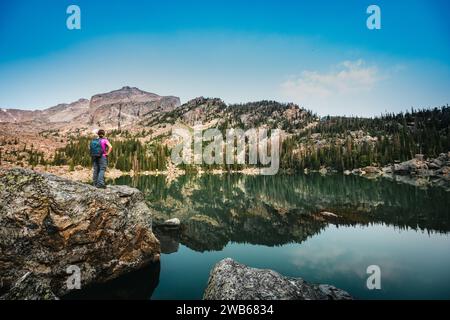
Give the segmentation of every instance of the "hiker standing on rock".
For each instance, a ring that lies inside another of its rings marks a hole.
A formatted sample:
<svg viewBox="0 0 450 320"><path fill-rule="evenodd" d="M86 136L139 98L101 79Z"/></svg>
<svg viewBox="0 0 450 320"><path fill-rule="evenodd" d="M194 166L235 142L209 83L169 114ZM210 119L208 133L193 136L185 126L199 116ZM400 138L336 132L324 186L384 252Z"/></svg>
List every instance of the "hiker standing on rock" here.
<svg viewBox="0 0 450 320"><path fill-rule="evenodd" d="M92 158L93 166L93 185L98 188L106 188L104 175L108 164L107 156L112 152L112 146L109 141L105 137L105 131L101 129L97 131L98 138L92 140L90 144L90 153Z"/></svg>

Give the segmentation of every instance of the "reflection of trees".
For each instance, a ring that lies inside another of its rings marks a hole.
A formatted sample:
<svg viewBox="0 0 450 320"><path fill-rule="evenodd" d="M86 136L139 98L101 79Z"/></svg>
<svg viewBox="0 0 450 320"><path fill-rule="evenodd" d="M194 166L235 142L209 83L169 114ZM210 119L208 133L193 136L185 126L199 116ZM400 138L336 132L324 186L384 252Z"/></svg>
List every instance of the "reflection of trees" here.
<svg viewBox="0 0 450 320"><path fill-rule="evenodd" d="M439 188L421 189L409 185L396 183L385 179L371 180L353 176L334 175L330 176L310 175L312 176L281 176L277 179L270 180L270 177L255 177L256 180L247 180L248 188L255 190L255 194L267 196L273 202L284 202L298 207L309 208L316 210L326 209L337 213L346 218L339 223L356 223L372 222L383 223L401 228L410 228L441 232L450 232L450 198L447 191ZM275 191L283 189L283 185L292 185L280 192ZM259 184L256 179L269 180Z"/></svg>
<svg viewBox="0 0 450 320"><path fill-rule="evenodd" d="M441 232L448 232L450 228L450 198L443 189L419 189L409 185L392 182L384 179L378 180L370 180L354 176L330 175L332 176L306 175L249 176L237 175L204 175L202 176L184 176L166 186L164 177L147 176L134 179L121 178L120 183L131 184L144 191L149 204L154 210L159 220L175 216L182 220L183 226L179 239L182 243L198 251L209 250L220 250L230 241L269 245L279 245L291 242L301 242L320 231L330 223L341 225L350 225L374 223L383 223L401 228L410 228ZM339 218L321 217L318 213L325 210L338 214Z"/></svg>

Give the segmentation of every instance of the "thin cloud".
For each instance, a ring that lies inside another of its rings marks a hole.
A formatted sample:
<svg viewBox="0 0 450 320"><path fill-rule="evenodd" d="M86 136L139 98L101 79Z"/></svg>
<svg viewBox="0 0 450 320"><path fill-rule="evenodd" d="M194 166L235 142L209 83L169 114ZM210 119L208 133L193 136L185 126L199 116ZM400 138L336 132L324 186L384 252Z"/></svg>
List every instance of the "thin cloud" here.
<svg viewBox="0 0 450 320"><path fill-rule="evenodd" d="M300 76L287 80L281 84L281 90L283 95L290 99L307 102L318 99L331 99L335 97L340 97L352 95L358 93L370 91L381 78L378 68L375 66L367 66L362 59L354 61L344 61L340 63L327 73L322 73L315 71L303 71Z"/></svg>

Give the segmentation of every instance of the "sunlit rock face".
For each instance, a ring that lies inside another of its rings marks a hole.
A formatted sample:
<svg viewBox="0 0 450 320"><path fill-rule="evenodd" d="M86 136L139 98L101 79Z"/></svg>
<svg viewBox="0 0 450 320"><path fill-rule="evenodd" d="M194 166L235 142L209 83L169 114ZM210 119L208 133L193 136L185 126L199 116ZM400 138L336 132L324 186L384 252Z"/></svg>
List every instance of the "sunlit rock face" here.
<svg viewBox="0 0 450 320"><path fill-rule="evenodd" d="M123 87L121 89L101 94L94 95L91 99L89 107L90 123L105 127L118 128L122 126L140 121L156 112L166 112L172 110L180 105L180 101L178 97L168 96L160 96L156 94L143 91L137 88L131 87Z"/></svg>
<svg viewBox="0 0 450 320"><path fill-rule="evenodd" d="M22 169L0 170L0 281L3 291L16 287L16 293L12 298L25 298L17 288L24 283L31 282L26 288L34 287L45 292L47 296L59 296L68 292L67 280L69 276L66 269L70 266L76 266L81 272L81 285L85 286L91 283L108 281L159 259L160 246L152 231L151 211L145 203L142 193L136 189L125 186L112 186L101 190L85 184L74 182L48 174L42 174ZM35 291L33 296L39 296Z"/></svg>

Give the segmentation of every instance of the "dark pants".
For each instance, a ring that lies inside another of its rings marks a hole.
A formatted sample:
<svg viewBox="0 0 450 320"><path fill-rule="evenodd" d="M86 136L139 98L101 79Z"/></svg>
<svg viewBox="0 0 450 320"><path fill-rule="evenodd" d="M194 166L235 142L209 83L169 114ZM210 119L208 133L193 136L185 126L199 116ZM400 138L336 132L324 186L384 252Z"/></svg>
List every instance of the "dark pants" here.
<svg viewBox="0 0 450 320"><path fill-rule="evenodd" d="M105 179L104 177L108 162L106 157L103 156L99 158L93 158L93 185L97 187L105 187Z"/></svg>

